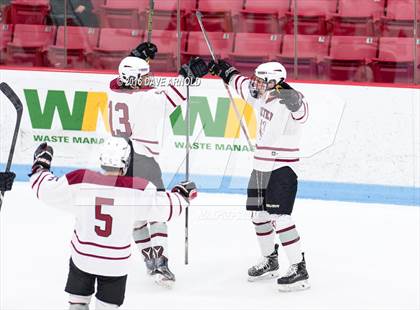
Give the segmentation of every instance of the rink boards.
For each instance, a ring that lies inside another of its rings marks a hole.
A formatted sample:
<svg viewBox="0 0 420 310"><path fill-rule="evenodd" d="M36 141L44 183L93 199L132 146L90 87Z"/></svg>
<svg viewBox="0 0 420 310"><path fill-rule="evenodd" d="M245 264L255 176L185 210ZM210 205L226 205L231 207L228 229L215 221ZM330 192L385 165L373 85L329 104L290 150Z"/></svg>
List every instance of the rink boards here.
<svg viewBox="0 0 420 310"><path fill-rule="evenodd" d="M420 121L419 117L420 89L412 87L398 87L309 83L290 83L305 95L309 103L309 119L305 127L302 141L299 197L306 198L414 205L418 205L420 194L419 168L420 154ZM55 150L54 164L56 173L63 173L77 167L97 167L97 155L100 145L109 134L107 100L108 83L115 75L106 74L11 70L0 70L0 80L9 83L21 99L24 106L24 114L14 161L19 180L25 180L34 149L42 140L51 143ZM191 133L190 172L203 192L244 193L252 164L252 151L238 128L238 122L221 81L217 79L203 79L200 86L190 88ZM185 170L185 106L167 115L162 137L163 141L160 160L167 186L182 178ZM0 94L0 128L2 133L0 143L0 164L5 163L14 124L14 111L4 96ZM257 118L251 107L236 97L235 102L252 137L255 137ZM165 80L170 77L157 76Z"/></svg>

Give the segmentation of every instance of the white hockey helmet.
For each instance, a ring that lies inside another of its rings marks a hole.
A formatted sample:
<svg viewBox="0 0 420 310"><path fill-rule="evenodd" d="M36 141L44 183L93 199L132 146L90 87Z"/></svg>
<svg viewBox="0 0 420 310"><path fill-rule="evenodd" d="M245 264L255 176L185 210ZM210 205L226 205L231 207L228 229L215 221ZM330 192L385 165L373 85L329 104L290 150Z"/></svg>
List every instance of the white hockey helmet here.
<svg viewBox="0 0 420 310"><path fill-rule="evenodd" d="M135 88L142 84L142 77L147 76L150 71L150 67L148 63L144 60L137 57L130 56L126 57L120 62L118 70L119 74L119 79L125 86L129 86Z"/></svg>
<svg viewBox="0 0 420 310"><path fill-rule="evenodd" d="M101 168L107 171L115 171L122 168L123 175L125 175L129 166L130 162L130 157L131 149L128 143L124 138L118 137L112 137L105 140L100 155L100 160Z"/></svg>
<svg viewBox="0 0 420 310"><path fill-rule="evenodd" d="M255 73L251 80L250 86L250 90L253 97L257 98L263 95L265 91L269 91L275 88L277 84L282 82L286 80L287 76L287 72L284 66L278 62L268 62L260 64L255 70Z"/></svg>

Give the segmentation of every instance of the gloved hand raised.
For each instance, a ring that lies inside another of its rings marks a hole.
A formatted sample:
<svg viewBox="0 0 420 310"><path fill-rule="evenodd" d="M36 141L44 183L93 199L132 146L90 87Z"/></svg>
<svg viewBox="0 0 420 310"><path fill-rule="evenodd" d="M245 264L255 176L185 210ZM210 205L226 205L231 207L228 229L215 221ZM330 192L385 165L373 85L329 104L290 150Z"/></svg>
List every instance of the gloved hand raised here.
<svg viewBox="0 0 420 310"><path fill-rule="evenodd" d="M0 172L0 190L1 192L10 191L12 188L13 183L16 176L17 175L13 172Z"/></svg>
<svg viewBox="0 0 420 310"><path fill-rule="evenodd" d="M217 75L222 78L225 83L228 84L233 75L238 74L239 74L239 71L234 67L227 62L223 60L218 60L218 62L211 60L208 65L209 72L213 75Z"/></svg>
<svg viewBox="0 0 420 310"><path fill-rule="evenodd" d="M157 47L155 44L147 42L142 42L144 43L139 44L136 48L132 50L129 56L132 56L140 58L148 62L149 62L150 59L154 59L156 54L158 51Z"/></svg>
<svg viewBox="0 0 420 310"><path fill-rule="evenodd" d="M189 78L191 82L191 83L195 83L196 79L202 77L208 73L208 69L207 65L203 59L199 57L195 57L191 58L188 64L183 64L179 72L184 78Z"/></svg>
<svg viewBox="0 0 420 310"><path fill-rule="evenodd" d="M40 144L36 150L35 149L34 155L31 175L41 170L47 170L49 171L51 167L51 163L53 156L53 148L50 146L45 142L41 144Z"/></svg>
<svg viewBox="0 0 420 310"><path fill-rule="evenodd" d="M197 191L195 183L191 181L183 181L176 185L172 188L172 192L178 193L185 198L188 202L196 198L197 196Z"/></svg>

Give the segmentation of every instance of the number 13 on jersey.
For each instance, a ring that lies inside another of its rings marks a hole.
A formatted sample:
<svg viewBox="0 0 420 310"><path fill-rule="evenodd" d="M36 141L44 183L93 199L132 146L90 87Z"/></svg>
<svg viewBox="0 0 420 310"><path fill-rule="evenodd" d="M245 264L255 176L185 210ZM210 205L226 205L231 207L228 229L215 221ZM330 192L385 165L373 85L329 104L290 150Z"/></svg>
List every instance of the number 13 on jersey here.
<svg viewBox="0 0 420 310"><path fill-rule="evenodd" d="M109 120L111 131L113 136L122 137L130 137L132 134L132 129L131 125L129 121L129 109L126 103L119 102L115 104L110 100L108 107L109 111Z"/></svg>

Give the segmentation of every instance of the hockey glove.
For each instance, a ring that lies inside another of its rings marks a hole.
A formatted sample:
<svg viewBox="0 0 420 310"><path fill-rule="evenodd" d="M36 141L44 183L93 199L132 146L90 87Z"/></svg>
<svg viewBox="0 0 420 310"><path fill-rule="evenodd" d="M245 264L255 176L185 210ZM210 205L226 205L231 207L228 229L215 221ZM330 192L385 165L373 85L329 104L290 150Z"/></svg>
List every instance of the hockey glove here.
<svg viewBox="0 0 420 310"><path fill-rule="evenodd" d="M198 57L194 57L190 59L189 64L185 64L181 66L181 68L179 72L184 78L189 78L192 84L196 81L196 78L200 78L204 76L208 73L208 68L206 64L202 58Z"/></svg>
<svg viewBox="0 0 420 310"><path fill-rule="evenodd" d="M132 50L129 56L132 56L140 58L148 62L149 62L150 59L154 59L156 54L158 51L157 47L155 44L147 42L142 42L144 43L139 44L136 48Z"/></svg>
<svg viewBox="0 0 420 310"><path fill-rule="evenodd" d="M192 200L197 197L197 191L195 183L191 181L183 181L176 185L172 188L172 192L177 193L178 193L185 198L187 202L188 202Z"/></svg>
<svg viewBox="0 0 420 310"><path fill-rule="evenodd" d="M217 75L222 78L225 83L228 84L233 75L238 74L239 74L239 71L234 67L227 62L223 60L220 60L216 63L215 61L211 60L208 65L209 71L212 75Z"/></svg>
<svg viewBox="0 0 420 310"><path fill-rule="evenodd" d="M53 156L53 148L50 146L45 142L41 144L40 144L36 150L35 149L34 157L31 174L28 176L30 176L37 172L41 170L47 170L49 171L51 167L51 163Z"/></svg>
<svg viewBox="0 0 420 310"><path fill-rule="evenodd" d="M0 172L0 190L1 192L10 191L12 188L13 183L16 176L14 172Z"/></svg>
<svg viewBox="0 0 420 310"><path fill-rule="evenodd" d="M286 105L287 109L291 111L291 112L295 112L299 110L302 105L302 96L298 91L294 90L291 86L284 82L281 82L276 85L276 91L279 92L280 103Z"/></svg>

